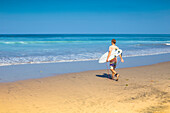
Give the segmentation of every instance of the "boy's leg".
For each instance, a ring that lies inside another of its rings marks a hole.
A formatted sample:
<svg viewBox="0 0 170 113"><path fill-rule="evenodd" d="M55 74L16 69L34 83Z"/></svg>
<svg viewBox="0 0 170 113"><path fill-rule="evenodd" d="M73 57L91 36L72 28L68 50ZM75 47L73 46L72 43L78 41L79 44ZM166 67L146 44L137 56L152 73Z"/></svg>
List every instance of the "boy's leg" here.
<svg viewBox="0 0 170 113"><path fill-rule="evenodd" d="M114 75L116 74L115 68L115 64L117 63L113 62L111 63L110 64L110 69L112 73L112 79L114 79Z"/></svg>
<svg viewBox="0 0 170 113"><path fill-rule="evenodd" d="M110 69L112 72L112 79L114 79L114 74L115 76L116 72L114 69Z"/></svg>
<svg viewBox="0 0 170 113"><path fill-rule="evenodd" d="M116 80L117 82L119 78L119 74L117 74L117 78Z"/></svg>
<svg viewBox="0 0 170 113"><path fill-rule="evenodd" d="M114 75L116 74L114 63L110 63L110 69L112 73L112 79L114 79Z"/></svg>
<svg viewBox="0 0 170 113"><path fill-rule="evenodd" d="M116 80L117 82L119 78L119 74L117 73L115 73L117 78ZM116 67L117 62L117 60L114 65L114 71ZM115 72L116 72L117 71L115 71Z"/></svg>
<svg viewBox="0 0 170 113"><path fill-rule="evenodd" d="M112 79L114 79L115 73L117 78L116 81L118 81L119 75L115 70L116 66L116 61L115 63L111 65L110 69L112 72ZM116 73L117 73L117 74L116 75Z"/></svg>

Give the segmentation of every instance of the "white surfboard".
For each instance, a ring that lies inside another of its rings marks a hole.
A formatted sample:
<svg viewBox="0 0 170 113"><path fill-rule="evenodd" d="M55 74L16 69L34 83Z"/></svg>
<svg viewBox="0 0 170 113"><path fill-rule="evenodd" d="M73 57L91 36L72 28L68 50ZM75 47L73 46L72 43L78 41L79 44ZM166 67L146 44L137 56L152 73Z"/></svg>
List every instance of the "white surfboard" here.
<svg viewBox="0 0 170 113"><path fill-rule="evenodd" d="M111 54L108 60L109 61L118 56L122 53L122 50L120 49L116 49L118 50L112 50ZM105 63L107 59L108 55L109 52L104 53L101 57L100 56L99 63Z"/></svg>

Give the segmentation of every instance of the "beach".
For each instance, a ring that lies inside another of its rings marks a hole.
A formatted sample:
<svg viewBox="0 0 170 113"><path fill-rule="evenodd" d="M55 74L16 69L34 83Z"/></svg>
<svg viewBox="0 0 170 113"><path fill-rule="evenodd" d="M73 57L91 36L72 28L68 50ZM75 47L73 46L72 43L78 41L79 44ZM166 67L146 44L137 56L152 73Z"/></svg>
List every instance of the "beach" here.
<svg viewBox="0 0 170 113"><path fill-rule="evenodd" d="M21 0L1 0L0 3L0 113L170 113L170 27L170 0L152 0L148 1L144 0L138 1L133 0L129 1L108 0L91 0L81 1L55 0L51 1Z"/></svg>
<svg viewBox="0 0 170 113"><path fill-rule="evenodd" d="M170 109L170 92L169 88L170 74L169 67L170 69L170 62L163 62L157 64L135 67L130 67L117 69L120 75L119 81L115 81L108 78L107 70L101 70L87 71L74 73L70 73L47 77L35 79L22 80L13 82L0 83L0 113L169 113Z"/></svg>

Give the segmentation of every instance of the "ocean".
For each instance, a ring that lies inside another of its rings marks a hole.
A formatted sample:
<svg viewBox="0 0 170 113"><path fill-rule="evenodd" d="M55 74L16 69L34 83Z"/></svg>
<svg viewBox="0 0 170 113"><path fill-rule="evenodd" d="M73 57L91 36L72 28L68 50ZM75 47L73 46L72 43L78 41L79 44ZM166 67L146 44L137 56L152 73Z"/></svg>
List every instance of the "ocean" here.
<svg viewBox="0 0 170 113"><path fill-rule="evenodd" d="M140 56L157 55L161 54L170 53L170 34L14 34L16 35L8 34L0 34L0 66L16 65L23 64L47 63L62 62L68 62L85 61L98 60L102 54L108 51L110 45L113 38L117 40L116 44L119 48L123 50L123 57L133 57Z"/></svg>

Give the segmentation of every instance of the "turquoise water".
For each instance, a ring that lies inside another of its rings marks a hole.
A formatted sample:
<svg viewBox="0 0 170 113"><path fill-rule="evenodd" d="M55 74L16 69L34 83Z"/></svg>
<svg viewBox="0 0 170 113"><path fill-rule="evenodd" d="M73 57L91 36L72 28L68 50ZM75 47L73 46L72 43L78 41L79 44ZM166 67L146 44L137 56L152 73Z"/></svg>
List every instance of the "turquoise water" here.
<svg viewBox="0 0 170 113"><path fill-rule="evenodd" d="M102 54L106 52L111 44L111 41L114 37L117 41L116 45L121 49L123 50L123 57L128 57L143 56L161 54L170 53L170 35L168 34L132 34L124 34L120 35L112 34L80 34L69 35L63 34L54 35L56 34L52 35L0 35L0 64L1 66L6 65L27 64L32 63L36 63L63 62L67 62L82 61L95 60L99 59Z"/></svg>

